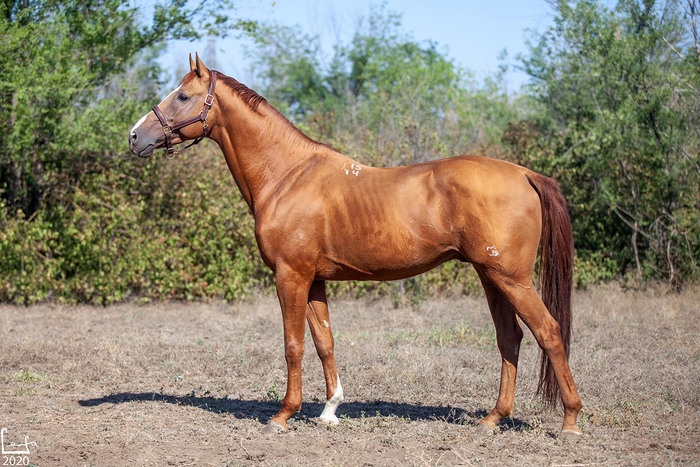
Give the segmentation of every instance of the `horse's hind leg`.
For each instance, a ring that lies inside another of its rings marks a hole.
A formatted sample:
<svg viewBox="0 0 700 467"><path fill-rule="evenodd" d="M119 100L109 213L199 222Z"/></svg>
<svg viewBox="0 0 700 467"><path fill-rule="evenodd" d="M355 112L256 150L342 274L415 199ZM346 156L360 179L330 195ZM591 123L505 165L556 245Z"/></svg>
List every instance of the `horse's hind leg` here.
<svg viewBox="0 0 700 467"><path fill-rule="evenodd" d="M326 385L327 401L324 410L317 420L320 424L338 425L339 421L335 413L336 409L343 399L343 391L338 374L334 354L334 340L331 329L324 281L316 281L311 285L307 310L307 319L315 346L323 367Z"/></svg>
<svg viewBox="0 0 700 467"><path fill-rule="evenodd" d="M523 334L514 309L504 294L487 279L482 276L482 282L496 330L497 343L502 359L501 378L498 398L494 408L484 419L480 421L480 425L491 431L495 430L500 420L511 415L514 407L514 399L519 349Z"/></svg>
<svg viewBox="0 0 700 467"><path fill-rule="evenodd" d="M517 277L509 276L490 270L489 278L492 282L503 294L512 305L520 319L528 326L540 347L550 360L558 384L565 414L561 432L581 434L581 430L577 426L577 417L582 405L573 379L560 333L560 326L549 312L535 289L534 285L528 276Z"/></svg>

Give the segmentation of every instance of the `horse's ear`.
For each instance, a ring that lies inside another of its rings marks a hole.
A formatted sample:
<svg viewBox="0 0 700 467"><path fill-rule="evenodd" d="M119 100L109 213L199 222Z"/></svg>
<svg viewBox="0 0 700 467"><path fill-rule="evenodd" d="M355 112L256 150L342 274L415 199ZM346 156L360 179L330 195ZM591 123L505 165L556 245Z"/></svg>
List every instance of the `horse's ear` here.
<svg viewBox="0 0 700 467"><path fill-rule="evenodd" d="M191 53L190 52L189 57L190 71L196 71L196 64L192 57Z"/></svg>
<svg viewBox="0 0 700 467"><path fill-rule="evenodd" d="M204 75L208 75L209 71L200 58L199 59L198 53L195 54L196 62L195 69L197 76L201 78Z"/></svg>

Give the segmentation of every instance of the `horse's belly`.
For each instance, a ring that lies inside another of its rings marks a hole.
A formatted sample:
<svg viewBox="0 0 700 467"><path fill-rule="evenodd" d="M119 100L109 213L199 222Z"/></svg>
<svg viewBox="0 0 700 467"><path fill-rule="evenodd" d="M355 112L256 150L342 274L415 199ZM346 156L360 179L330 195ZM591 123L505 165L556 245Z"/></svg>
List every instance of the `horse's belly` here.
<svg viewBox="0 0 700 467"><path fill-rule="evenodd" d="M331 280L397 280L417 275L425 272L450 259L463 259L457 250L430 242L418 245L387 244L383 242L376 242L372 243L368 242L358 242L354 248L345 248L338 250L322 259L319 263L317 270L317 278Z"/></svg>

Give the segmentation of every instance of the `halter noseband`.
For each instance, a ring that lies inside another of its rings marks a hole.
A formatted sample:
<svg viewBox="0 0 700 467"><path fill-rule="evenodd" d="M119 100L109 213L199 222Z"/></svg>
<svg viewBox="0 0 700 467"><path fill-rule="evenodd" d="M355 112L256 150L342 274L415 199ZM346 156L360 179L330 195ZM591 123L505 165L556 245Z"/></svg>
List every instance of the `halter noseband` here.
<svg viewBox="0 0 700 467"><path fill-rule="evenodd" d="M154 106L152 109L162 126L162 129L165 136L165 142L167 149L166 157L171 160L175 155L176 151L174 150L172 142L173 132L197 122L203 122L203 134L183 149L186 149L202 141L207 134L208 130L207 119L208 113L212 106L214 101L214 91L217 79L217 72L212 70L210 73L210 82L208 92L204 100L204 106L202 111L196 116L177 122L172 125L168 124L166 119L158 105Z"/></svg>

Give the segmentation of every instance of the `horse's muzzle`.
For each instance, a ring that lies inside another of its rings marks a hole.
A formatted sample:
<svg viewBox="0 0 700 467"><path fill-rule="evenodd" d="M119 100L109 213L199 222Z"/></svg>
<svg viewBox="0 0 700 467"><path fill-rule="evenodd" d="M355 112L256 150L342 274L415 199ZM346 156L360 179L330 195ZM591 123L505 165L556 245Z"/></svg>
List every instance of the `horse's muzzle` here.
<svg viewBox="0 0 700 467"><path fill-rule="evenodd" d="M129 148L131 152L139 157L146 158L150 157L153 153L155 148L155 144L153 143L144 144L144 141L140 140L138 134L135 130L132 130L129 135Z"/></svg>

